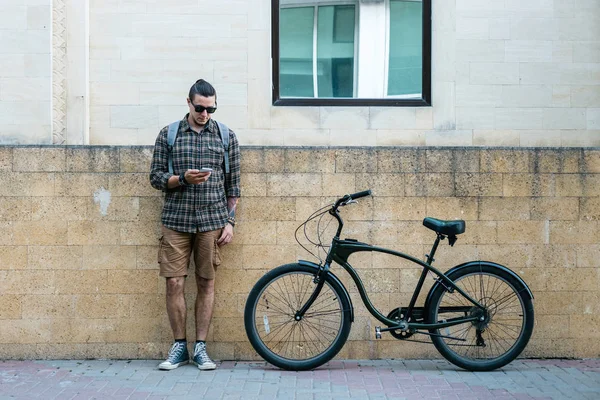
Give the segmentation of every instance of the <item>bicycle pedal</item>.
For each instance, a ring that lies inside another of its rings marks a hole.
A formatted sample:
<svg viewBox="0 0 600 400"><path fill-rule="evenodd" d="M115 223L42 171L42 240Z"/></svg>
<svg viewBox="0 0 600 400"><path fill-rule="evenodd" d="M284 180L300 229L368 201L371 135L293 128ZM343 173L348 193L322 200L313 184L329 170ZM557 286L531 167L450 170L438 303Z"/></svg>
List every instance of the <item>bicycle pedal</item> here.
<svg viewBox="0 0 600 400"><path fill-rule="evenodd" d="M378 325L376 328L375 326L375 338L377 339L381 339L381 329Z"/></svg>

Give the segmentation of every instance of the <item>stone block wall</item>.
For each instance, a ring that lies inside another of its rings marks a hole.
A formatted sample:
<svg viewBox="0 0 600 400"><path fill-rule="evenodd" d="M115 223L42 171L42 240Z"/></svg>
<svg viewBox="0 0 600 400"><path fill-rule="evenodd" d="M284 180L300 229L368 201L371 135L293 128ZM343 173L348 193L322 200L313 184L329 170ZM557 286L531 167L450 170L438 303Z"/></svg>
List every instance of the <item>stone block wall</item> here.
<svg viewBox="0 0 600 400"><path fill-rule="evenodd" d="M502 262L523 277L535 294L536 320L534 335L524 354L531 357L600 357L600 226L600 149L436 148L242 148L242 191L234 242L223 249L224 261L217 278L215 314L209 335L210 353L217 359L252 359L256 357L246 338L242 318L247 293L258 278L273 266L311 257L294 242L294 230L311 212L344 194L371 188L374 195L342 210L346 225L344 236L395 249L423 258L435 236L421 224L424 216L465 220L468 228L452 249L444 241L437 254L435 265L443 271L466 260L481 259ZM0 358L163 358L172 338L164 306L164 280L158 276L157 245L162 197L147 181L152 147L0 147ZM408 302L420 270L390 257L365 253L351 257L371 295L373 303L385 313ZM375 321L362 305L353 284L338 266L334 270L352 293L356 314L349 341L340 354L342 358L439 357L431 345L398 342L386 334L381 341L374 338ZM187 283L188 304L191 312L195 289L192 277ZM193 324L188 320L188 338L193 339Z"/></svg>

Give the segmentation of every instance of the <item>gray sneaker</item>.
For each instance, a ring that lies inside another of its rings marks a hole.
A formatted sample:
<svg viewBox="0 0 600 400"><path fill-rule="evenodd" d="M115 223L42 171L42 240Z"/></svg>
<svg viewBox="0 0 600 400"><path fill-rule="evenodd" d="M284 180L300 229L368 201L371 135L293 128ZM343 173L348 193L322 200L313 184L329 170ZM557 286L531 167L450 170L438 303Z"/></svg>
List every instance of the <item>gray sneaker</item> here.
<svg viewBox="0 0 600 400"><path fill-rule="evenodd" d="M189 361L189 354L187 348L187 343L183 342L175 342L169 351L168 355L167 360L159 364L158 368L161 370L172 370L177 368L181 365L186 365Z"/></svg>
<svg viewBox="0 0 600 400"><path fill-rule="evenodd" d="M194 350L193 363L197 365L200 370L212 370L216 369L216 364L211 360L206 351L206 344L201 342L196 343Z"/></svg>

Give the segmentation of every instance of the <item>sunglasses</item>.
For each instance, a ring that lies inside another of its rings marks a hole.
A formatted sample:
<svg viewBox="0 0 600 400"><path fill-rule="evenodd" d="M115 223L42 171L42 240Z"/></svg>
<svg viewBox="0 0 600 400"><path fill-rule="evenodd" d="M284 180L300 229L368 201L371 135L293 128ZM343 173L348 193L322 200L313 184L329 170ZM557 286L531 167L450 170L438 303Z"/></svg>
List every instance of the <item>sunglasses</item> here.
<svg viewBox="0 0 600 400"><path fill-rule="evenodd" d="M196 105L190 102L190 103L194 108L196 113L201 113L206 110L208 114L210 114L214 113L217 109L217 107L215 106L209 107L205 107L200 105Z"/></svg>

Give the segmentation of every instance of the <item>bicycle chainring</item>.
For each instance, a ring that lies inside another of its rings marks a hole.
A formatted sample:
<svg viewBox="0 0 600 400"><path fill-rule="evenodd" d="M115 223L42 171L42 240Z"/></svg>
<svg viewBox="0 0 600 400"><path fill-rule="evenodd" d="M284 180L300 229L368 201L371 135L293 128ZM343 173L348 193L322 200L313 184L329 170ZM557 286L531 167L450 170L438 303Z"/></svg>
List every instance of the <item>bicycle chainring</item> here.
<svg viewBox="0 0 600 400"><path fill-rule="evenodd" d="M387 316L387 318L395 320L400 321L404 319L408 309L406 306L401 308L397 308L391 311ZM393 330L389 331L392 336L397 339L404 340L410 338L414 333L414 331L409 331ZM410 318L409 317L408 322L423 322L423 307L415 307Z"/></svg>

